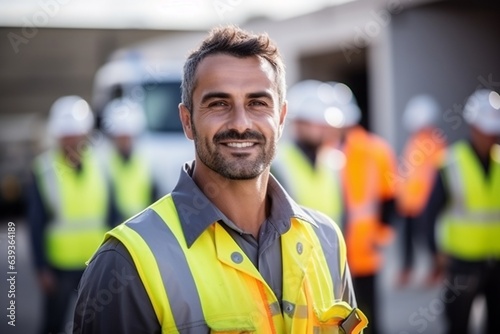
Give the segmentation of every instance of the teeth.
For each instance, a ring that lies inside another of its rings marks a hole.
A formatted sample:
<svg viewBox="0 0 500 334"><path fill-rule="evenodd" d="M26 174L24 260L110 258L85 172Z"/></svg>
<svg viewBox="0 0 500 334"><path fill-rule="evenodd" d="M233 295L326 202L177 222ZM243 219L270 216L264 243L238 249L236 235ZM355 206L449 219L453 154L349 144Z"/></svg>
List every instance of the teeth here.
<svg viewBox="0 0 500 334"><path fill-rule="evenodd" d="M227 143L227 146L231 147L240 148L249 147L254 145L254 144L250 142L246 142L240 143L242 142L239 142L235 143Z"/></svg>

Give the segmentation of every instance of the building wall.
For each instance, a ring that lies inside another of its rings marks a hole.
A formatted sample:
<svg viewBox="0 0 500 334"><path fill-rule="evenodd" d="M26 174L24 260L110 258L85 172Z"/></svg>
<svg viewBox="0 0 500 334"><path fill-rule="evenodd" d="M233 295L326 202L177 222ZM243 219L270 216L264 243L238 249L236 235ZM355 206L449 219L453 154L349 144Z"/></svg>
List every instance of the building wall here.
<svg viewBox="0 0 500 334"><path fill-rule="evenodd" d="M393 17L390 28L391 67L394 108L393 119L400 125L401 115L408 100L415 94L426 93L434 95L442 108L443 114L440 120L440 126L446 133L447 138L451 142L467 135L467 128L460 114L466 99L478 87L500 90L500 31L498 23L500 21L500 13L498 5L486 2L464 2L460 3L438 3L412 8ZM400 151L408 133L401 129L396 132L395 141L398 150Z"/></svg>
<svg viewBox="0 0 500 334"><path fill-rule="evenodd" d="M78 94L87 99L90 98L92 81L97 68L103 64L113 50L149 38L166 35L166 31L143 30L106 30L84 29L46 29L38 28L36 34L25 28L0 28L0 35L5 37L0 40L0 113L27 113L47 111L51 104L57 97L67 94Z"/></svg>

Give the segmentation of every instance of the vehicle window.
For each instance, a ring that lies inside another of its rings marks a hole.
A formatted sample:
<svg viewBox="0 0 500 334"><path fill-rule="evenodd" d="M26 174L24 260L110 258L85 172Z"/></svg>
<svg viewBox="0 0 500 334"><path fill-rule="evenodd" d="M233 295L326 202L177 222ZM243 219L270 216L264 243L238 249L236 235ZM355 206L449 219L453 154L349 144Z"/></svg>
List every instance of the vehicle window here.
<svg viewBox="0 0 500 334"><path fill-rule="evenodd" d="M181 101L181 96L180 81L176 82L162 83L149 83L143 85L144 93L144 106L147 122L147 126L150 131L163 132L181 132L183 131L178 112L178 105Z"/></svg>

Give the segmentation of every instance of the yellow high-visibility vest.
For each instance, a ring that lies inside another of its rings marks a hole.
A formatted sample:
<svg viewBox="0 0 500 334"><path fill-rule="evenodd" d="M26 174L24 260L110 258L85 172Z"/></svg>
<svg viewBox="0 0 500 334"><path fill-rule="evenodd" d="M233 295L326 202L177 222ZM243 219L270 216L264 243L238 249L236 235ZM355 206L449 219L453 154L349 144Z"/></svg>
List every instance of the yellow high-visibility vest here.
<svg viewBox="0 0 500 334"><path fill-rule="evenodd" d="M101 242L107 229L106 218L108 203L108 192L104 176L90 152L82 153L82 170L78 171L70 166L60 151L49 151L36 158L34 164L34 171L40 193L48 214L51 218L44 235L46 256L48 261L53 267L65 270L79 270L85 268L85 263L95 251Z"/></svg>
<svg viewBox="0 0 500 334"><path fill-rule="evenodd" d="M487 178L469 142L461 141L451 147L444 170L444 178L450 198L450 203L446 211L442 216L439 224L438 239L443 250L454 257L465 260L471 260L500 259L500 243L497 239L500 235L500 145L495 145L491 151L490 170Z"/></svg>
<svg viewBox="0 0 500 334"><path fill-rule="evenodd" d="M338 324L353 312L360 321L351 333L359 333L368 321L358 309L353 310L347 303L342 301L342 280L346 270L346 248L340 232L333 222L328 221L328 227L321 227L302 218L291 218L291 229L281 236L283 276L283 290L282 309L274 293L244 252L220 223L215 222L206 229L191 246L187 246L175 204L171 195L167 195L137 216L107 233L105 238L114 237L123 243L131 255L162 329L162 333L194 332L209 329L211 333L338 333ZM326 229L335 237L328 241L328 248L324 249L319 239L325 236L317 229Z"/></svg>
<svg viewBox="0 0 500 334"><path fill-rule="evenodd" d="M152 203L152 186L151 175L147 165L137 154L133 154L126 162L114 149L110 155L109 174L114 191L113 194L115 198L115 202L120 215L126 219L131 217L144 209Z"/></svg>
<svg viewBox="0 0 500 334"><path fill-rule="evenodd" d="M298 147L290 144L283 147L282 164L281 168L277 171L280 175L285 177L285 183L289 188L288 190L297 203L306 207L312 208L325 214L334 220L337 224L341 224L342 202L340 171L335 169L328 164L328 154L319 155L316 166L311 165L310 161Z"/></svg>

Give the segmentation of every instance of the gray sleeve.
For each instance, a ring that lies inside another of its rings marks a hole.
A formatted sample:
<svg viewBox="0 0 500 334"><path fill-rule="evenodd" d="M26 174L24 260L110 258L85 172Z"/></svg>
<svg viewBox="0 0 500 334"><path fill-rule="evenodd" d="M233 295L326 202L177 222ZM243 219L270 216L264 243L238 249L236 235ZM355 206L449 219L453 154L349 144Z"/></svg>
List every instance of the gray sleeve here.
<svg viewBox="0 0 500 334"><path fill-rule="evenodd" d="M118 240L111 238L104 244L90 262L81 279L78 289L78 297L74 316L73 333L117 333L126 334L149 333L161 333L161 329L152 305L134 264L126 248Z"/></svg>

